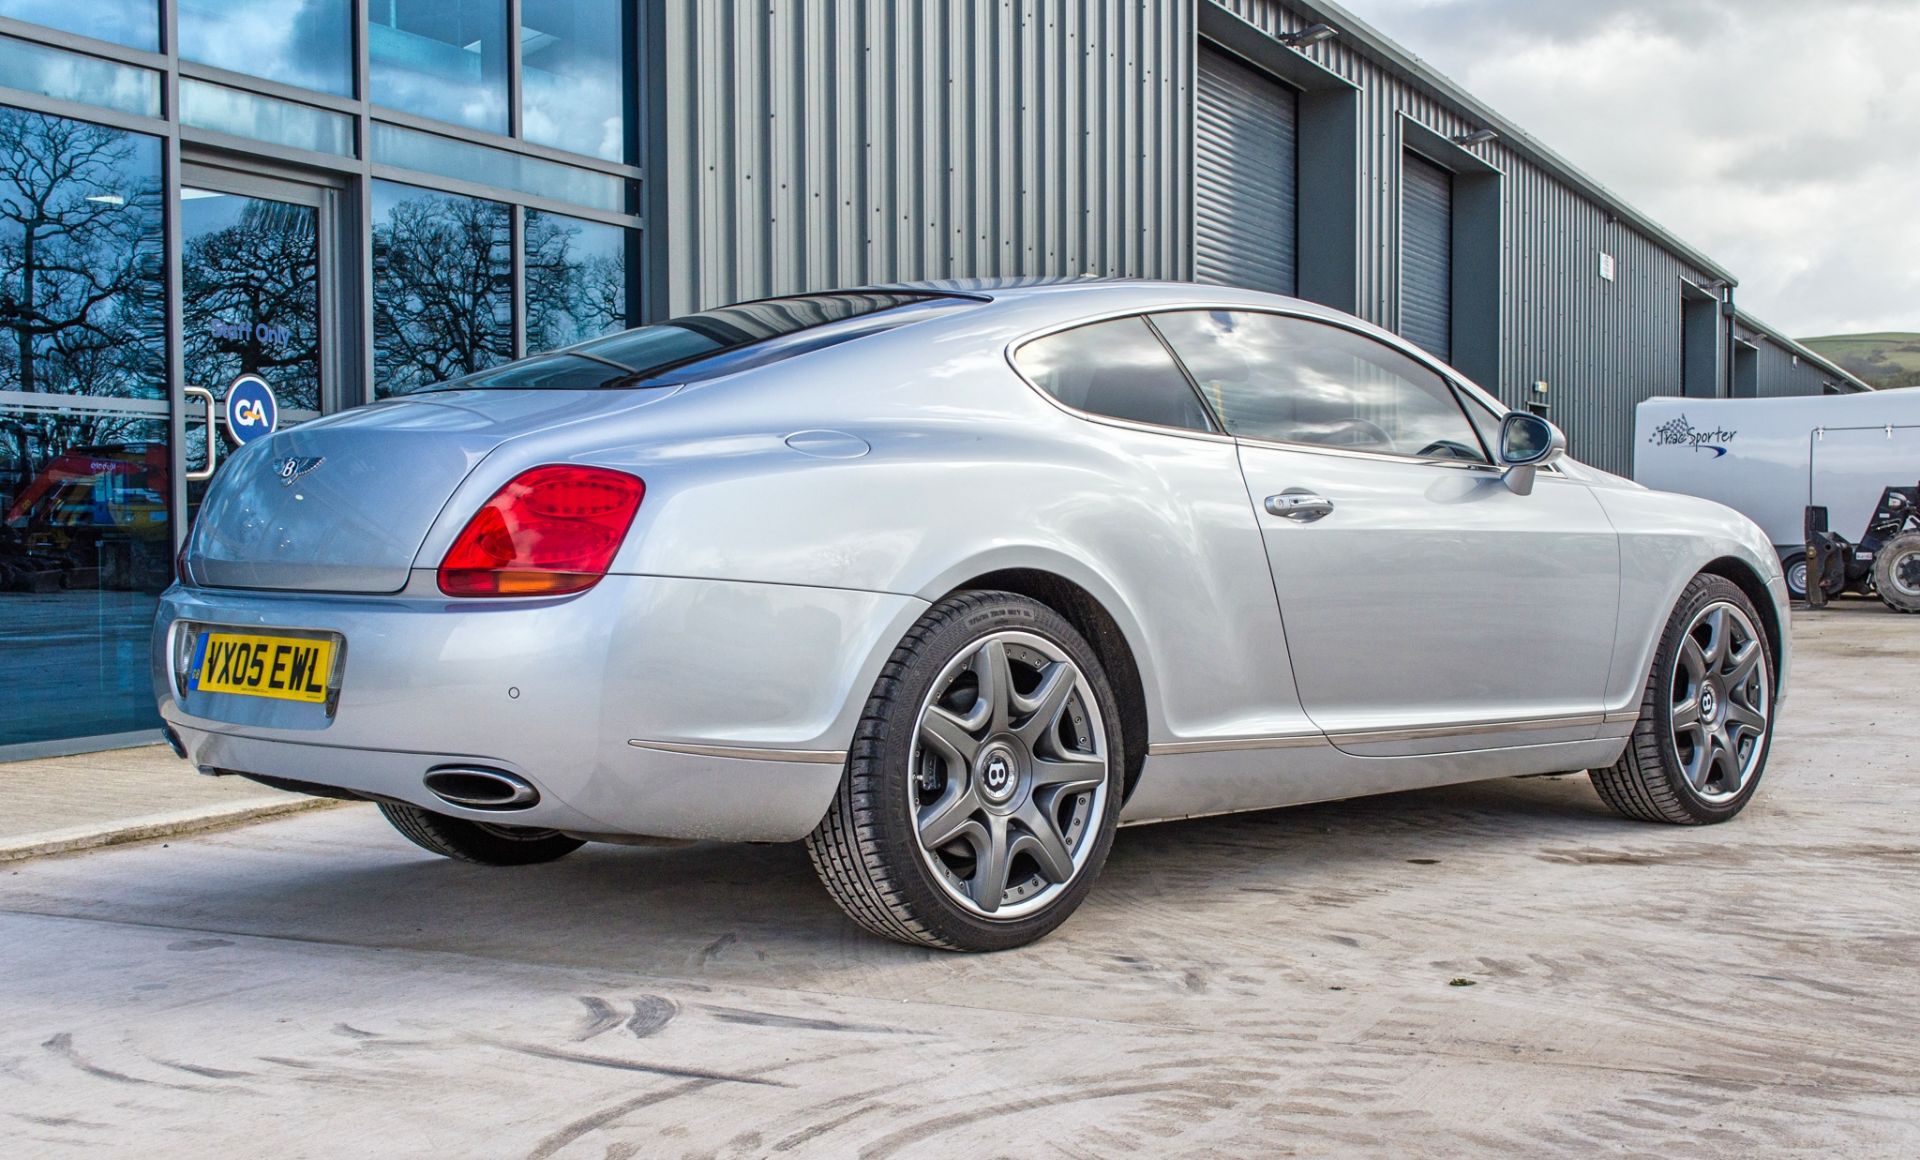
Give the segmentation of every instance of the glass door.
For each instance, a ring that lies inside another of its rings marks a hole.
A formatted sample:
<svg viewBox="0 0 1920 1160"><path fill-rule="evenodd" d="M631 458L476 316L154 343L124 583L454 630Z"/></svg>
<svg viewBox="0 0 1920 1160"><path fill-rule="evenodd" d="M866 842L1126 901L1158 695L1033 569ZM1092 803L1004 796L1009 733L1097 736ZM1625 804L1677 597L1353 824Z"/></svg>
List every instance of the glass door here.
<svg viewBox="0 0 1920 1160"><path fill-rule="evenodd" d="M156 727L145 656L156 596L172 578L162 142L152 136L28 110L0 106L0 688L0 756L24 756L76 737L113 737Z"/></svg>
<svg viewBox="0 0 1920 1160"><path fill-rule="evenodd" d="M335 218L342 192L331 186L189 164L184 166L180 205L182 270L182 375L186 434L180 457L187 482L188 519L196 512L208 477L239 444L224 424L224 397L237 377L244 374L264 379L275 396L281 429L310 419L340 406L343 360L338 337L349 313L342 308L333 255L340 235Z"/></svg>

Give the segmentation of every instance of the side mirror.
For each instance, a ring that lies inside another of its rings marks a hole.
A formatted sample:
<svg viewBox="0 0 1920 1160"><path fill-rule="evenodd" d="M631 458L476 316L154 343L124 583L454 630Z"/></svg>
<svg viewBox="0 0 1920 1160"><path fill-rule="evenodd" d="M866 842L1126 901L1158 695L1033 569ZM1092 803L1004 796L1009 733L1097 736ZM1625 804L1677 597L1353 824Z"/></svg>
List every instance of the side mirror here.
<svg viewBox="0 0 1920 1160"><path fill-rule="evenodd" d="M1529 412L1515 412L1507 415L1501 425L1497 452L1500 466L1506 468L1503 478L1509 488L1518 495L1529 495L1532 491L1537 470L1563 457L1567 446L1565 435L1556 427L1545 419Z"/></svg>

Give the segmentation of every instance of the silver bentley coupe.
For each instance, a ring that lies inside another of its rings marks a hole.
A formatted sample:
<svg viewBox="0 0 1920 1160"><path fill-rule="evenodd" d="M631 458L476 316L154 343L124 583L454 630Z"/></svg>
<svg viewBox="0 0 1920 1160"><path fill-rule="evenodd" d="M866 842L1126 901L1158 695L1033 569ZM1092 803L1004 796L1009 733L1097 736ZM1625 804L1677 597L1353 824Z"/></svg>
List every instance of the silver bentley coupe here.
<svg viewBox="0 0 1920 1160"><path fill-rule="evenodd" d="M590 842L804 840L827 891L856 923L888 939L970 951L1017 947L1056 928L1090 892L1120 826L1484 779L1586 770L1604 801L1631 818L1695 825L1733 818L1760 782L1788 667L1787 598L1778 558L1757 526L1715 503L1651 491L1566 457L1564 437L1385 331L1305 301L1192 284L1079 280L879 287L751 301L608 336L307 423L249 443L210 488L155 626L152 673L169 740L204 772L376 804L405 837L436 854L497 866L547 862Z"/></svg>

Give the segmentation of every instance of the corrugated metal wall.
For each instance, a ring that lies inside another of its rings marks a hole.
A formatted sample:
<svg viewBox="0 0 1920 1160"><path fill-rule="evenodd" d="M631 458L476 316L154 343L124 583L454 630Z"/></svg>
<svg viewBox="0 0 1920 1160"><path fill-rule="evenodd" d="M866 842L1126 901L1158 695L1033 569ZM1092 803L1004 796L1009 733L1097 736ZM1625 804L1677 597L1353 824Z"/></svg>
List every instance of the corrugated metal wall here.
<svg viewBox="0 0 1920 1160"><path fill-rule="evenodd" d="M1658 244L1610 218L1608 213L1496 141L1472 151L1502 171L1502 339L1500 383L1483 383L1516 408L1530 400L1533 383L1546 382L1551 417L1567 431L1575 454L1603 469L1631 473L1633 406L1651 395L1681 393L1681 282L1709 280ZM1483 127L1339 38L1303 50L1313 61L1359 86L1361 107L1360 311L1368 320L1399 330L1401 117L1409 118L1448 138ZM1269 34L1282 35L1312 22L1274 0L1227 0L1221 6ZM1598 274L1602 250L1616 258L1615 281L1607 282Z"/></svg>
<svg viewBox="0 0 1920 1160"><path fill-rule="evenodd" d="M1816 395L1821 395L1829 384L1839 384L1840 378L1819 365L1743 323L1736 328L1740 340L1752 343L1757 349L1757 398Z"/></svg>
<svg viewBox="0 0 1920 1160"><path fill-rule="evenodd" d="M1195 0L1126 4L1099 0L664 0L660 31L668 76L663 127L666 201L649 225L663 235L668 267L654 313L681 311L768 294L908 278L1082 273L1190 277L1190 148Z"/></svg>

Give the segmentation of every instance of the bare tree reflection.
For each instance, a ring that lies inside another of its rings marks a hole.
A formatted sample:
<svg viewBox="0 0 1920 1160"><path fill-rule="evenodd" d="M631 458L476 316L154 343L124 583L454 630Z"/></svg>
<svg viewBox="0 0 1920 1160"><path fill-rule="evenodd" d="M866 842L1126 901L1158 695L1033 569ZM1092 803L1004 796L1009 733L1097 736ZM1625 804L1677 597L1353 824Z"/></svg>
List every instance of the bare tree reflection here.
<svg viewBox="0 0 1920 1160"><path fill-rule="evenodd" d="M11 109L0 109L0 333L0 390L100 397L164 397L163 294L158 142L150 138L87 123ZM126 417L35 408L11 414L5 427L13 442L5 489L17 493L63 447L101 442L123 433Z"/></svg>
<svg viewBox="0 0 1920 1160"><path fill-rule="evenodd" d="M311 207L249 198L234 224L190 237L183 251L183 317L186 381L216 389L244 370L264 375L284 407L313 410L319 407L320 338L318 308L317 212Z"/></svg>
<svg viewBox="0 0 1920 1160"><path fill-rule="evenodd" d="M530 209L525 214L527 345L529 352L554 349L627 326L625 234L619 227L594 224Z"/></svg>
<svg viewBox="0 0 1920 1160"><path fill-rule="evenodd" d="M397 395L507 361L512 356L511 315L512 291L510 213L506 206L487 201L421 192L394 203L373 231L375 360L378 392Z"/></svg>

